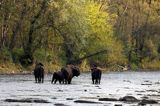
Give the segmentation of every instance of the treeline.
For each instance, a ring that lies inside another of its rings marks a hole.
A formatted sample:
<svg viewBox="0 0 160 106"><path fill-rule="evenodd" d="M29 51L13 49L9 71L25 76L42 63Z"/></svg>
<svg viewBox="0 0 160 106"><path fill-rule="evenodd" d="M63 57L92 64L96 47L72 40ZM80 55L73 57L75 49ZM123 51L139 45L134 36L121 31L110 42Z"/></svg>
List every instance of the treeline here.
<svg viewBox="0 0 160 106"><path fill-rule="evenodd" d="M128 61L128 63L132 65L132 67L138 68L138 67L142 68L153 69L159 69L160 65L160 61L159 63L160 57L160 29L160 0L133 0L129 1L125 0L117 1L119 0L114 0L110 3L116 8L111 8L111 10L115 12L116 10L118 17L117 22L115 25L115 34L118 39L122 41L123 45L125 46L124 51L127 57Z"/></svg>
<svg viewBox="0 0 160 106"><path fill-rule="evenodd" d="M132 69L136 69L140 68L145 69L160 69L160 6L160 0L88 0L20 0L0 0L0 28L1 26L0 35L0 71L7 64L13 64L17 67L27 67L32 65L37 62L42 62L47 65L48 70L56 70L65 64L72 63L80 65L83 70L87 70L87 67L95 63L103 67L111 68L109 70L117 70L121 66L126 66Z"/></svg>

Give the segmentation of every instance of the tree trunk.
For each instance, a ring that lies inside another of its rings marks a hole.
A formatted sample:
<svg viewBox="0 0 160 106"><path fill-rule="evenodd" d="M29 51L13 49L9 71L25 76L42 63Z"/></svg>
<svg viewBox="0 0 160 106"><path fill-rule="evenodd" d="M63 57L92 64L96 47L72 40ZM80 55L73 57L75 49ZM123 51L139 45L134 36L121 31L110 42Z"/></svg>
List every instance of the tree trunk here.
<svg viewBox="0 0 160 106"><path fill-rule="evenodd" d="M13 49L15 46L16 40L18 33L21 29L21 26L24 20L24 18L26 14L27 11L26 2L25 2L21 11L20 15L20 19L16 22L15 26L13 26L13 31L11 36L11 40L9 45L9 49L11 53L12 59L14 61L15 61L15 57L13 53Z"/></svg>
<svg viewBox="0 0 160 106"><path fill-rule="evenodd" d="M30 22L30 25L28 35L28 39L26 44L24 48L24 54L21 58L20 61L22 65L31 65L33 62L33 50L32 52L33 46L33 33L37 28L35 25L40 16L45 13L46 9L47 5L46 7L47 3L47 0L43 0L42 5L41 3L41 8L40 9L37 13L32 19Z"/></svg>
<svg viewBox="0 0 160 106"><path fill-rule="evenodd" d="M13 49L15 45L16 39L18 32L21 28L21 26L22 24L27 11L26 3L24 3L23 8L21 12L19 22L18 20L15 26L12 27L14 27L13 30L11 37L11 41L9 47L10 51L12 51L12 49Z"/></svg>
<svg viewBox="0 0 160 106"><path fill-rule="evenodd" d="M6 41L7 39L8 27L7 22L9 19L8 20L9 16L9 13L7 9L4 11L4 13L3 18L1 32L2 30L0 41L0 49L5 46L7 46L6 42L8 41Z"/></svg>

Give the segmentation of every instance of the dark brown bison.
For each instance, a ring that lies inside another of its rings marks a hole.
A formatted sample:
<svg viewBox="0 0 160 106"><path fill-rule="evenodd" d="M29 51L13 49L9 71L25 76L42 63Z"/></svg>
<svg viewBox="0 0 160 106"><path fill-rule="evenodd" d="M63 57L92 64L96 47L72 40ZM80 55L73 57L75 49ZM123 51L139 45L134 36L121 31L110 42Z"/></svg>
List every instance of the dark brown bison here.
<svg viewBox="0 0 160 106"><path fill-rule="evenodd" d="M54 83L55 85L58 80L61 85L61 82L64 83L64 76L62 72L60 71L56 72L54 72L53 75L51 83L55 82Z"/></svg>
<svg viewBox="0 0 160 106"><path fill-rule="evenodd" d="M35 67L34 71L35 81L37 83L43 83L44 81L44 68L42 67L44 67L42 63L38 63Z"/></svg>
<svg viewBox="0 0 160 106"><path fill-rule="evenodd" d="M72 79L75 75L77 78L80 74L80 71L78 67L74 65L67 65L67 66L62 68L61 71L63 73L66 85L67 84L71 84Z"/></svg>
<svg viewBox="0 0 160 106"><path fill-rule="evenodd" d="M101 72L101 68L100 70L97 66L95 66L92 68L91 69L92 83L95 84L100 84L102 71Z"/></svg>

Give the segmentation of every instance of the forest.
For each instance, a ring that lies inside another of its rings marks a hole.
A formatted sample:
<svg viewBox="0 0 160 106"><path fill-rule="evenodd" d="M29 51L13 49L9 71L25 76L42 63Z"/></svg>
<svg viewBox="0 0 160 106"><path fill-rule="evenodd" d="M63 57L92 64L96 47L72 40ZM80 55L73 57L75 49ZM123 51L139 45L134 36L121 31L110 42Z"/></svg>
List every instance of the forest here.
<svg viewBox="0 0 160 106"><path fill-rule="evenodd" d="M118 71L122 67L127 67L131 70L138 70L142 69L147 70L160 70L160 0L0 0L0 73L7 73L16 72L27 70L32 70L36 62L41 62L45 65L45 69L48 73L59 69L66 64L78 64L82 71L89 70L92 64L96 64L106 70L113 71Z"/></svg>

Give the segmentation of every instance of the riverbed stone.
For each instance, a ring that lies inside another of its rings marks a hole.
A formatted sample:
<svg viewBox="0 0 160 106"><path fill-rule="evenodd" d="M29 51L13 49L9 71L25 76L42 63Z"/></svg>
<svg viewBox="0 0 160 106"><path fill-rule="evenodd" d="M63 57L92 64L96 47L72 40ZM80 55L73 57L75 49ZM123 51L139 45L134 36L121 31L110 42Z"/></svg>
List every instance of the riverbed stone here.
<svg viewBox="0 0 160 106"><path fill-rule="evenodd" d="M155 82L155 84L160 84L160 80L159 82Z"/></svg>
<svg viewBox="0 0 160 106"><path fill-rule="evenodd" d="M57 97L53 97L50 99L57 99Z"/></svg>
<svg viewBox="0 0 160 106"><path fill-rule="evenodd" d="M153 85L150 83L143 83L140 85Z"/></svg>
<svg viewBox="0 0 160 106"><path fill-rule="evenodd" d="M8 102L15 102L28 103L51 103L49 101L41 99L33 98L26 98L22 99L6 99L3 101Z"/></svg>
<svg viewBox="0 0 160 106"><path fill-rule="evenodd" d="M84 91L85 92L87 92L86 88Z"/></svg>
<svg viewBox="0 0 160 106"><path fill-rule="evenodd" d="M99 98L99 101L118 101L118 99L112 98Z"/></svg>
<svg viewBox="0 0 160 106"><path fill-rule="evenodd" d="M63 90L59 90L56 92L63 92Z"/></svg>
<svg viewBox="0 0 160 106"><path fill-rule="evenodd" d="M122 104L116 104L113 106L122 106Z"/></svg>
<svg viewBox="0 0 160 106"><path fill-rule="evenodd" d="M69 106L62 103L55 103L54 106Z"/></svg>
<svg viewBox="0 0 160 106"><path fill-rule="evenodd" d="M152 90L145 90L148 92L159 92L156 90L150 89Z"/></svg>
<svg viewBox="0 0 160 106"><path fill-rule="evenodd" d="M66 100L73 100L73 98L66 98Z"/></svg>
<svg viewBox="0 0 160 106"><path fill-rule="evenodd" d="M144 96L140 98L147 99L150 97Z"/></svg>
<svg viewBox="0 0 160 106"><path fill-rule="evenodd" d="M157 104L159 103L155 100L148 100L144 99L140 101L139 104L140 105L153 104Z"/></svg>
<svg viewBox="0 0 160 106"><path fill-rule="evenodd" d="M103 103L91 101L85 100L76 100L73 102L78 103L83 103L96 104L101 104Z"/></svg>
<svg viewBox="0 0 160 106"><path fill-rule="evenodd" d="M119 101L130 102L138 102L139 100L132 96L125 96L121 98L120 97Z"/></svg>

